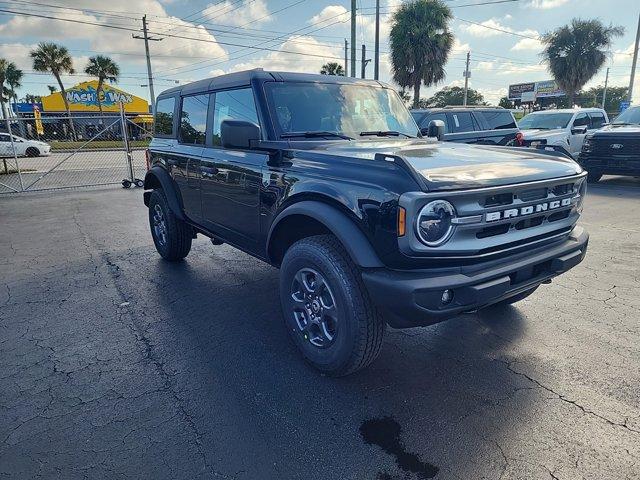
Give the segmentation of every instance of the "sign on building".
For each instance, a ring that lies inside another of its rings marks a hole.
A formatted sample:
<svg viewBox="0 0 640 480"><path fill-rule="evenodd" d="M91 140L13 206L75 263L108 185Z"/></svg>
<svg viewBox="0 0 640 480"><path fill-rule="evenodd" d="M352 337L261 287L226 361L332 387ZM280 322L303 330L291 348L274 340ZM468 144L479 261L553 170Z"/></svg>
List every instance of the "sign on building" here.
<svg viewBox="0 0 640 480"><path fill-rule="evenodd" d="M103 112L119 112L119 102L122 102L126 113L148 113L149 110L147 101L141 98L128 93L107 84L104 84L100 93L97 92L98 80L83 82L65 91L66 99L72 112L99 112L101 104ZM48 96L42 97L43 112L66 112L63 96L61 92L56 92ZM97 101L99 96L100 102Z"/></svg>

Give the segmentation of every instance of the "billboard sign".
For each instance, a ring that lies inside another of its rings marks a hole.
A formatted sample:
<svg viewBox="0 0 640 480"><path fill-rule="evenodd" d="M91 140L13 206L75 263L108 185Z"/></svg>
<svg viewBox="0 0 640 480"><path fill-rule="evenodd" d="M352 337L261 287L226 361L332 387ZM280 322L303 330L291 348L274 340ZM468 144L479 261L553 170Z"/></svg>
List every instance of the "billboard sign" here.
<svg viewBox="0 0 640 480"><path fill-rule="evenodd" d="M554 80L549 80L545 81L536 82L536 98L555 97L563 96L566 94L562 91Z"/></svg>
<svg viewBox="0 0 640 480"><path fill-rule="evenodd" d="M535 92L535 83L531 83L515 84L509 86L508 95L509 100L520 100L523 93L528 92Z"/></svg>

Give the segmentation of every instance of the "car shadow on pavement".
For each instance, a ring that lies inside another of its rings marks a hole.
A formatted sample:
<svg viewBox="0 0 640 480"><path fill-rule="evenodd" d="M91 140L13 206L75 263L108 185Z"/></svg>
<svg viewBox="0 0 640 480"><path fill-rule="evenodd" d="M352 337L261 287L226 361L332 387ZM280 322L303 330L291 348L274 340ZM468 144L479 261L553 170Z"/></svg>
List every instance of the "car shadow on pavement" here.
<svg viewBox="0 0 640 480"><path fill-rule="evenodd" d="M524 415L531 401L504 359L502 354L521 339L526 329L526 320L516 307L491 308L477 314L464 315L431 327L406 330L388 330L380 357L367 369L352 376L336 379L322 376L303 362L285 332L279 306L277 270L237 254L235 262L222 261L213 254L214 262L204 267L188 263L168 264L158 260L156 280L151 282L150 301L157 303L154 326L148 330L157 353L181 390L179 396L200 426L201 438L225 463L242 464L247 478L257 475L266 478L379 478L471 478L491 457L499 467L504 460L496 443L503 435L502 429L513 426L512 419ZM360 427L377 419L390 419L397 428L398 442L391 453L362 437ZM313 456L323 467L310 475L308 468L309 445L318 445ZM400 459L415 458L419 465L429 465L426 471L414 470ZM504 402L504 415L495 416L495 408ZM252 452L249 464L244 452Z"/></svg>

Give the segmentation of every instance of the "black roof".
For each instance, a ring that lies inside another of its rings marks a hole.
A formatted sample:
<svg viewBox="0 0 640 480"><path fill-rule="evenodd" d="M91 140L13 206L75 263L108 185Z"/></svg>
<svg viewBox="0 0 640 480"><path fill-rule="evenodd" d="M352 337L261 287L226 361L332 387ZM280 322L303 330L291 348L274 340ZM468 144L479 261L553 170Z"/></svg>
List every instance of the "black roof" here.
<svg viewBox="0 0 640 480"><path fill-rule="evenodd" d="M216 77L204 79L180 86L171 88L162 92L158 98L177 94L175 93L184 94L194 93L216 89L244 86L249 86L254 79L266 81L284 81L307 82L329 83L344 84L372 84L387 87L387 85L378 81L339 76L301 73L287 72L272 72L261 69L250 70L237 72L227 74Z"/></svg>

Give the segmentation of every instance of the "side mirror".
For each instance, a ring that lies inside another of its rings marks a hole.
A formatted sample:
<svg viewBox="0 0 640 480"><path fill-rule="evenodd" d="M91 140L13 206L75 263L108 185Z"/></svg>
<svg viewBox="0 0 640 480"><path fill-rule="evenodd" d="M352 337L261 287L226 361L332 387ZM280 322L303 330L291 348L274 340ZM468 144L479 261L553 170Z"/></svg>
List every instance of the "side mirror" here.
<svg viewBox="0 0 640 480"><path fill-rule="evenodd" d="M576 134L586 134L587 130L587 126L583 126L585 125L581 126L574 127L571 129L571 133L575 135Z"/></svg>
<svg viewBox="0 0 640 480"><path fill-rule="evenodd" d="M223 120L221 124L221 143L223 148L236 149L251 149L261 138L260 127L254 123L240 120Z"/></svg>
<svg viewBox="0 0 640 480"><path fill-rule="evenodd" d="M444 121L440 120L431 120L428 125L427 131L426 133L427 137L435 137L439 140L443 140L445 131L445 126Z"/></svg>

